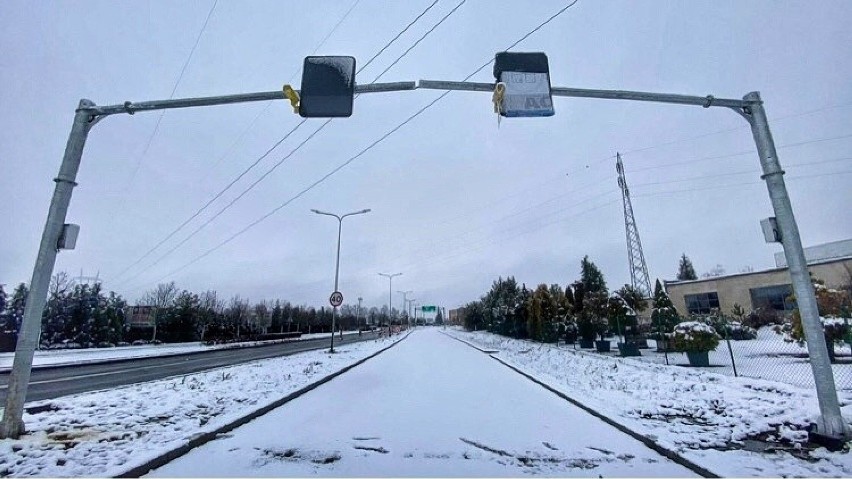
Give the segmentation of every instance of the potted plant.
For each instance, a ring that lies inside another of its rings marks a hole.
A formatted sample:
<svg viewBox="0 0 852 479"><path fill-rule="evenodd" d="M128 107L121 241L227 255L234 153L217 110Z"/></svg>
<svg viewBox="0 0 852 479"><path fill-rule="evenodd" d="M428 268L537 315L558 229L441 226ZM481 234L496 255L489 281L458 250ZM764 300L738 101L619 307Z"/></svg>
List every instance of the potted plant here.
<svg viewBox="0 0 852 479"><path fill-rule="evenodd" d="M609 351L609 341L603 339L608 329L607 313L608 303L608 295L604 292L587 292L583 300L583 307L578 318L578 326L581 338L581 347L592 347L591 343L594 341L596 349L600 352L605 352ZM601 339L596 341L595 340L599 335Z"/></svg>
<svg viewBox="0 0 852 479"><path fill-rule="evenodd" d="M598 334L596 325L594 323L594 319L589 313L584 312L579 315L577 323L577 330L579 337L579 343L581 348L586 349L590 349L594 348L594 342Z"/></svg>
<svg viewBox="0 0 852 479"><path fill-rule="evenodd" d="M642 356L638 347L632 340L635 335L635 329L638 324L636 317L636 312L628 304L624 297L618 291L609 298L608 308L609 324L610 328L615 330L622 339L617 344L621 357L636 356Z"/></svg>
<svg viewBox="0 0 852 479"><path fill-rule="evenodd" d="M689 321L687 322L679 323L674 329L672 336L672 343L675 351L686 353L689 361L690 366L699 367L705 367L709 366L709 351L715 350L719 343L719 337L713 327L707 324L696 321Z"/></svg>
<svg viewBox="0 0 852 479"><path fill-rule="evenodd" d="M658 279L656 280L651 318L657 344L657 350L667 352L672 350L670 343L672 328L679 323L680 318L671 300Z"/></svg>

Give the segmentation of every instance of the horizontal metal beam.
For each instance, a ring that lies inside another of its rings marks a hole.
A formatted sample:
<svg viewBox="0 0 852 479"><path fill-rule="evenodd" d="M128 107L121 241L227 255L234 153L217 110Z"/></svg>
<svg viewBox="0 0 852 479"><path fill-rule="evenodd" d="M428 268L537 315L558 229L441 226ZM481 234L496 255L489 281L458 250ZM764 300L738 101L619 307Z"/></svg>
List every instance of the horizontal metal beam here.
<svg viewBox="0 0 852 479"><path fill-rule="evenodd" d="M282 90L274 91L218 96L137 102L126 102L120 105L98 106L87 108L94 116L104 116L123 113L132 114L136 112L218 105L249 102L276 100L285 100ZM355 86L355 94L412 90L416 89L416 82L394 82L392 83L375 83Z"/></svg>
<svg viewBox="0 0 852 479"><path fill-rule="evenodd" d="M552 96L627 100L696 105L706 107L715 106L733 108L742 108L755 102L745 100L716 98L710 95L704 97L698 96L645 92L613 90L600 90L558 87L551 87ZM467 91L493 92L495 88L495 83L456 82L444 81L420 80L417 89L429 89Z"/></svg>
<svg viewBox="0 0 852 479"><path fill-rule="evenodd" d="M495 89L495 83L489 83L466 82L444 81L420 80L417 85L418 89L452 90L459 91L470 91L493 92Z"/></svg>
<svg viewBox="0 0 852 479"><path fill-rule="evenodd" d="M551 87L552 96L627 100L694 105L706 107L723 107L740 109L756 102L751 100L716 98L710 95L704 97L698 96L645 92L614 90L599 90L559 87ZM182 108L285 99L282 91L269 91L232 95L137 102L126 102L120 105L102 106L94 106L87 108L95 116L100 117L114 114ZM494 92L495 83L464 82L422 80L416 82L375 83L355 86L355 94L416 90L423 89L488 92Z"/></svg>
<svg viewBox="0 0 852 479"><path fill-rule="evenodd" d="M661 93L615 90L601 90L555 87L551 87L552 96L590 98L626 100L681 104L711 107L743 108L755 102L736 99L715 98L711 94L704 97L697 96Z"/></svg>

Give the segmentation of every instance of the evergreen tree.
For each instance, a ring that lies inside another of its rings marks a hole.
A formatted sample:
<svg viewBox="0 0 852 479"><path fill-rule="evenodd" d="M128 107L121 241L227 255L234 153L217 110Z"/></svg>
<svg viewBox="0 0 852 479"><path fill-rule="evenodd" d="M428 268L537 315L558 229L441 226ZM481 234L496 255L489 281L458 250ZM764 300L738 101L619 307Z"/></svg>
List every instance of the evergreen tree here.
<svg viewBox="0 0 852 479"><path fill-rule="evenodd" d="M20 283L13 291L11 299L8 301L4 327L4 330L8 331L16 335L19 331L23 318L27 299L29 291L26 283Z"/></svg>
<svg viewBox="0 0 852 479"><path fill-rule="evenodd" d="M604 277L598 267L589 259L588 255L586 255L581 262L581 281L584 287L585 292L601 292L607 295L608 291Z"/></svg>
<svg viewBox="0 0 852 479"><path fill-rule="evenodd" d="M198 340L198 322L202 312L201 303L199 297L187 290L183 290L175 297L172 307L168 308L166 314L162 316L159 335L161 340L168 342L186 342Z"/></svg>
<svg viewBox="0 0 852 479"><path fill-rule="evenodd" d="M442 312L440 308L438 308L437 314L435 318L435 324L438 325L442 325L444 324L444 320Z"/></svg>
<svg viewBox="0 0 852 479"><path fill-rule="evenodd" d="M532 296L529 290L523 284L518 296L517 302L514 307L513 321L514 319L513 336L516 338L523 339L530 338L529 333L527 328L531 298Z"/></svg>
<svg viewBox="0 0 852 479"><path fill-rule="evenodd" d="M647 310L647 302L640 292L630 285L625 284L623 287L615 292L625 301L628 306L636 312L641 312Z"/></svg>
<svg viewBox="0 0 852 479"><path fill-rule="evenodd" d="M272 308L270 322L270 330L274 333L283 331L284 316L283 315L283 309L281 305L280 300L276 299Z"/></svg>
<svg viewBox="0 0 852 479"><path fill-rule="evenodd" d="M527 329L529 338L538 341L542 341L543 331L543 320L546 298L550 295L546 285L542 284L536 288L532 295L528 305L527 318Z"/></svg>
<svg viewBox="0 0 852 479"><path fill-rule="evenodd" d="M608 311L609 327L625 339L633 335L638 324L635 310L629 306L628 302L617 292L610 296L609 300Z"/></svg>
<svg viewBox="0 0 852 479"><path fill-rule="evenodd" d="M681 281L690 280L694 280L698 279L697 275L695 271L692 263L690 259L683 253L680 260L678 272L677 279Z"/></svg>
<svg viewBox="0 0 852 479"><path fill-rule="evenodd" d="M655 284L654 296L652 313L651 317L653 326L660 332L666 334L671 333L673 329L679 322L680 318L670 298L662 286L658 278Z"/></svg>

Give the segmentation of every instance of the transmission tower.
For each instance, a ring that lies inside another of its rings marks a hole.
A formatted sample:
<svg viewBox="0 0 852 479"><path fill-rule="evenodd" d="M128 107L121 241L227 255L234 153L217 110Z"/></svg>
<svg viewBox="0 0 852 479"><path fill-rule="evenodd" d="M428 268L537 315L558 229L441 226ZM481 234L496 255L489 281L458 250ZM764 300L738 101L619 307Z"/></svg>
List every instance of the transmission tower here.
<svg viewBox="0 0 852 479"><path fill-rule="evenodd" d="M622 193L626 235L628 255L631 277L631 285L645 298L650 298L652 294L651 286L647 267L633 211L620 153L617 153L617 158L616 169L618 173L618 183Z"/></svg>

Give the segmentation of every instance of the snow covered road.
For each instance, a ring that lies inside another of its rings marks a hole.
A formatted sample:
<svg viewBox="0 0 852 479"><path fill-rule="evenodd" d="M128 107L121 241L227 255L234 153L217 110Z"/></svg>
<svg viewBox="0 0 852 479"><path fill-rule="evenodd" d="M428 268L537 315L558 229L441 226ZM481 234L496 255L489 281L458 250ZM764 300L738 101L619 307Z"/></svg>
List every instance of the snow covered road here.
<svg viewBox="0 0 852 479"><path fill-rule="evenodd" d="M527 474L586 476L695 476L689 470L657 454L646 446L503 366L482 353L440 333L436 328L416 331L402 343L340 377L151 473L149 477L226 476L516 476Z"/></svg>

